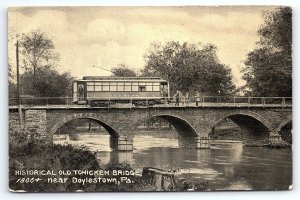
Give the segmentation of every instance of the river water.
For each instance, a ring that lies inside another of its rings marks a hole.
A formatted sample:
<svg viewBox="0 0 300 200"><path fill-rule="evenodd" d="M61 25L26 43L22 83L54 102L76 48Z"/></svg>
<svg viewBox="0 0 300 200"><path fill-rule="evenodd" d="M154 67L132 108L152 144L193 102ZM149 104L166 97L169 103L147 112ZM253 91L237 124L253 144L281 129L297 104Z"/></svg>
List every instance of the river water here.
<svg viewBox="0 0 300 200"><path fill-rule="evenodd" d="M184 177L192 179L195 181L200 180L206 180L213 187L217 190L259 190L288 189L292 182L292 153L291 149L272 149L257 147L244 147L240 142L225 142L219 141L211 145L211 149L183 149L179 148L177 139L162 138L158 138L151 136L135 136L133 142L133 152L120 152L112 151L109 147L109 135L97 135L93 134L89 135L84 134L79 136L79 140L73 141L62 139L56 139L55 143L71 143L75 145L84 145L90 150L96 152L100 163L103 165L128 162L137 170L142 170L142 167L156 167L167 170L176 170L177 177Z"/></svg>

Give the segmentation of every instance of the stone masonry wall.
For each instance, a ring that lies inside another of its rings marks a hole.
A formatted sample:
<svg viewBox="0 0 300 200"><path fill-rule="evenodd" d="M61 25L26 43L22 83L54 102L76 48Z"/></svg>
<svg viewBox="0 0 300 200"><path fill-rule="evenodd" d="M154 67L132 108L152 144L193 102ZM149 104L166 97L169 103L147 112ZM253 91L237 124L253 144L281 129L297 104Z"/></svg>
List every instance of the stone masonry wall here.
<svg viewBox="0 0 300 200"><path fill-rule="evenodd" d="M257 120L257 122L265 125L269 131L273 131L284 121L292 117L292 109L268 108L246 108L248 107L240 108L236 107L230 108L217 107L205 108L200 107L196 108L190 107L170 107L160 108L154 107L152 108L140 108L124 109L118 108L107 110L109 109L85 108L71 108L67 109L59 108L52 108L45 110L25 110L25 129L36 133L38 138L51 140L52 136L59 127L71 120L78 118L91 118L99 121L105 124L113 130L117 132L119 136L131 136L136 127L141 123L152 117L167 116L173 116L182 121L193 129L199 137L208 137L209 134L214 126L226 117L235 115L252 117L252 118ZM13 128L16 120L16 112L12 110L10 113L10 127ZM186 142L182 141L186 145L192 141L187 138ZM250 125L254 127L256 124Z"/></svg>
<svg viewBox="0 0 300 200"><path fill-rule="evenodd" d="M47 135L47 125L46 114L46 110L26 110L25 113L25 128L26 132L30 134L34 139L45 140L49 140L50 138L48 133Z"/></svg>

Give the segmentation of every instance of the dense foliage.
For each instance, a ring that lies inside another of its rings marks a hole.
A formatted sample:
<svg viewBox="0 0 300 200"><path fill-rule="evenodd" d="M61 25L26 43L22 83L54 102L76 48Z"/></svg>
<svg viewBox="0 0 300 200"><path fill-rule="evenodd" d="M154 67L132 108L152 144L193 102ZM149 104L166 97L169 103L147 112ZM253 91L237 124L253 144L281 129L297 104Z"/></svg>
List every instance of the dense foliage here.
<svg viewBox="0 0 300 200"><path fill-rule="evenodd" d="M112 69L112 76L125 77L133 77L137 76L136 72L128 67L128 66L122 64L117 67L113 68Z"/></svg>
<svg viewBox="0 0 300 200"><path fill-rule="evenodd" d="M171 41L166 43L165 45L154 43L145 55L146 65L142 72L142 76L159 76L169 81L172 94L177 90L184 92L191 92L189 93L198 92L208 95L224 95L233 94L235 87L232 82L232 77L230 67L220 63L216 55L217 47L210 44L203 45L199 44L193 44L185 43L181 44L178 42Z"/></svg>
<svg viewBox="0 0 300 200"><path fill-rule="evenodd" d="M22 190L32 192L59 192L57 191L65 192L69 191L69 192L83 189L88 190L88 185L83 186L79 184L73 184L69 182L65 184L57 183L48 183L46 178L51 178L51 175L45 176L40 176L40 178L43 178L43 181L25 184L17 183L18 178L21 178L22 176L15 175L15 170L53 170L55 173L59 170L96 170L101 169L94 155L89 150L75 148L70 145L58 145L44 144L40 145L33 142L22 145L19 145L19 147L14 147L10 146L9 175L9 183L10 189L15 190ZM65 176L59 175L56 177L62 178ZM36 178L39 176L33 176ZM82 176L83 179L86 176ZM77 177L80 178L79 174Z"/></svg>
<svg viewBox="0 0 300 200"><path fill-rule="evenodd" d="M33 70L34 74L39 69L46 66L54 66L55 62L59 59L59 55L54 51L55 47L53 42L47 35L47 34L38 30L34 30L26 34L22 34L22 37L20 43L20 51L22 55L23 59L22 62L22 67L23 67L28 70L29 69Z"/></svg>
<svg viewBox="0 0 300 200"><path fill-rule="evenodd" d="M37 97L58 97L71 96L71 84L73 79L70 74L66 72L61 74L55 70L50 68L51 67L45 67L36 71L36 76L37 74L35 81L34 80L34 72L32 71L27 71L23 74L21 79L22 89L22 93L24 94L33 95Z"/></svg>
<svg viewBox="0 0 300 200"><path fill-rule="evenodd" d="M70 74L66 72L62 74L55 70L56 63L59 59L59 55L55 52L55 48L54 44L50 38L45 33L38 30L36 30L22 35L19 41L20 63L20 68L23 68L24 72L23 74L20 74L20 86L21 84L20 93L22 95L29 95L37 97L62 97L71 95L71 84L73 79ZM12 67L9 63L9 93L11 98L16 98L17 94L16 84L16 75L12 69Z"/></svg>
<svg viewBox="0 0 300 200"><path fill-rule="evenodd" d="M257 44L257 48L248 53L248 56L245 62L244 74L243 79L247 81L247 86L249 90L247 94L254 96L285 96L289 97L292 96L292 54L291 56L292 48L292 10L288 7L281 7L272 12L265 13L264 18L264 23L258 31L261 40Z"/></svg>

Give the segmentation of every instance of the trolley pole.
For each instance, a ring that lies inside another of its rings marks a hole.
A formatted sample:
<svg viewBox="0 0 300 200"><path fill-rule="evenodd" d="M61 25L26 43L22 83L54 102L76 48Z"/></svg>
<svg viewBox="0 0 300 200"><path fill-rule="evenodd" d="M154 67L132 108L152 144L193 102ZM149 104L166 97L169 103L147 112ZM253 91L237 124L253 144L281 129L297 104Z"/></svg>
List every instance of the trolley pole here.
<svg viewBox="0 0 300 200"><path fill-rule="evenodd" d="M16 47L16 58L17 74L17 98L18 104L19 120L19 124L20 128L21 128L23 124L22 111L21 105L20 90L20 83L19 66L19 43L17 40Z"/></svg>

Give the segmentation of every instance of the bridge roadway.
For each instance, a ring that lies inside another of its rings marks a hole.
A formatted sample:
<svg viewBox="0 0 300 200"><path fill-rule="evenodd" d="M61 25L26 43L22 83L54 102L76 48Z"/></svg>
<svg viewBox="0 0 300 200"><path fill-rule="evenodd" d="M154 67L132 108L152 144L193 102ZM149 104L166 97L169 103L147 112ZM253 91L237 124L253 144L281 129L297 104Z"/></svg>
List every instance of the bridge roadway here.
<svg viewBox="0 0 300 200"><path fill-rule="evenodd" d="M154 117L162 118L173 125L178 134L178 138L179 146L185 148L210 148L210 141L209 137L214 127L224 119L229 118L241 128L243 140L244 144L253 144L260 145L268 143L282 143L280 132L285 125L292 121L292 105L284 104L266 104L208 103L204 103L196 107L195 104L183 105L176 107L172 105L163 105L148 107L145 106L137 107L129 105L113 105L109 107L92 107L72 105L22 106L22 114L24 122L22 126L27 132L34 133L34 138L51 142L53 134L57 132L60 127L76 119L90 119L96 121L107 130L111 137L110 144L111 147L118 150L132 150L134 133L138 126L144 122ZM10 132L19 128L19 116L17 106L9 106L9 126Z"/></svg>

